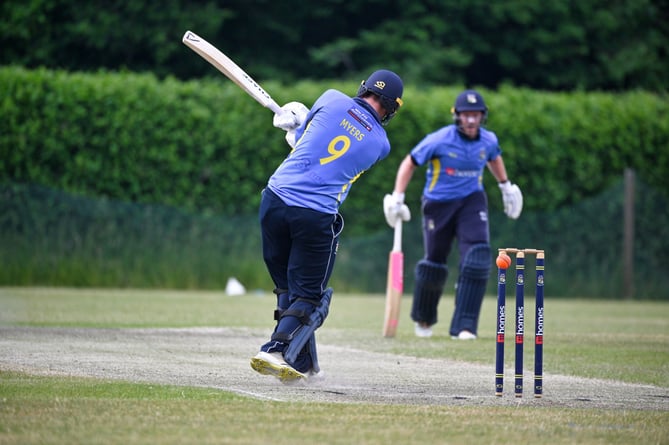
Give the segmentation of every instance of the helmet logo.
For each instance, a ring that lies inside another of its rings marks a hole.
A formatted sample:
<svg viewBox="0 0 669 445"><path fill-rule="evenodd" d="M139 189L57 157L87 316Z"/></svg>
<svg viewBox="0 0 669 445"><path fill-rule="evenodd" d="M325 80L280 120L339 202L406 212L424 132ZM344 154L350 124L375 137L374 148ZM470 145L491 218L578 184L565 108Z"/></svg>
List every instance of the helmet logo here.
<svg viewBox="0 0 669 445"><path fill-rule="evenodd" d="M477 103L477 98L475 94L467 94L466 98L468 103L474 104Z"/></svg>
<svg viewBox="0 0 669 445"><path fill-rule="evenodd" d="M384 81L379 80L374 83L374 86L382 90L385 88L386 84Z"/></svg>

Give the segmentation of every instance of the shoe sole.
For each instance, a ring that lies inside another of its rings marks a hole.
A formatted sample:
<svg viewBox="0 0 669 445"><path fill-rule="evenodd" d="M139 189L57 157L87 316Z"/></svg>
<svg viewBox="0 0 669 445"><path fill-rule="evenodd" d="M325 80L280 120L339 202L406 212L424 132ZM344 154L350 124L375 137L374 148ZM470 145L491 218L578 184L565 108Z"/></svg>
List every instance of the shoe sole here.
<svg viewBox="0 0 669 445"><path fill-rule="evenodd" d="M277 378L283 383L288 383L303 379L306 379L306 376L298 371L288 366L283 366L274 364L260 358L255 357L251 359L250 366L257 372L263 375L271 375Z"/></svg>
<svg viewBox="0 0 669 445"><path fill-rule="evenodd" d="M476 340L477 338L476 336L472 337L467 337L451 336L451 339L455 340L468 341L472 340Z"/></svg>

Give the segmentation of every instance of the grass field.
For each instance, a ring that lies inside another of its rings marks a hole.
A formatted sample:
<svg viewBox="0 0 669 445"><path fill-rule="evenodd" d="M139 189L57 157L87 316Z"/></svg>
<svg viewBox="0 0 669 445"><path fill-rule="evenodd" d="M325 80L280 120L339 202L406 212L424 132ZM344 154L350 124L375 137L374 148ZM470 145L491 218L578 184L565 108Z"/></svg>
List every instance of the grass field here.
<svg viewBox="0 0 669 445"><path fill-rule="evenodd" d="M298 442L332 444L425 443L438 444L519 444L539 442L561 444L669 444L669 396L661 409L579 409L557 406L533 406L531 402L514 406L443 405L294 402L275 402L223 391L214 387L190 387L65 376L42 370L20 369L12 363L11 354L0 358L0 444L91 443L107 444L154 443L292 444ZM270 331L274 297L269 293L230 297L213 292L27 288L0 288L0 327L75 328L93 329L219 327L241 328L262 333ZM669 303L565 299L546 300L545 339L545 369L547 373L669 388ZM382 339L380 335L383 312L382 295L335 295L328 320L318 334L321 344L372 352L439 360L446 359L490 367L490 393L494 374L494 299L485 299L478 341L460 342L450 340L447 331L452 308L452 296L445 296L440 307L440 320L432 340L414 338L409 318L410 298L404 298L400 328L396 339ZM527 297L526 313L532 313L531 298ZM528 320L527 332L533 329L533 320ZM525 342L532 344L532 335L528 335Z"/></svg>

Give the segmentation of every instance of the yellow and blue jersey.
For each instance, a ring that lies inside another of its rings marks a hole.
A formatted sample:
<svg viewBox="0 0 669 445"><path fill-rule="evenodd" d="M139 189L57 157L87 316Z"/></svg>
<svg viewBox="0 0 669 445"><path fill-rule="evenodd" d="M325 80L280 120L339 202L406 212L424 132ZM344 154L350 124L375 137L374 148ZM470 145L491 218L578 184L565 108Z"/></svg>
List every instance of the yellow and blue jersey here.
<svg viewBox="0 0 669 445"><path fill-rule="evenodd" d="M378 115L369 104L359 98L352 98L339 91L330 89L323 93L315 102L302 125L297 130L295 147L270 178L267 186L287 205L306 208L334 215L346 198L353 183L367 170L377 162L387 157L390 151L390 144Z"/></svg>
<svg viewBox="0 0 669 445"><path fill-rule="evenodd" d="M426 179L423 196L428 199L436 201L449 201L463 198L477 191L483 190L483 173L487 163L498 157L501 153L497 136L490 131L480 127L479 138L475 140L471 140L461 135L455 125L449 125L427 135L415 146L410 153L415 163L420 166L427 164Z"/></svg>

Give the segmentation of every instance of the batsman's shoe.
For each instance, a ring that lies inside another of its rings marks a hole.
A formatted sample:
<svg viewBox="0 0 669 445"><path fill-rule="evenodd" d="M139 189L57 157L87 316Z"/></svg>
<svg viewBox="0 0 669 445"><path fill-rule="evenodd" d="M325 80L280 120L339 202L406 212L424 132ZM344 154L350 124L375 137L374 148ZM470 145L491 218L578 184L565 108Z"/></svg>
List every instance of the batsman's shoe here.
<svg viewBox="0 0 669 445"><path fill-rule="evenodd" d="M432 336L433 332L431 326L428 326L424 324L420 323L416 322L418 323L415 323L415 335L418 337L428 338Z"/></svg>
<svg viewBox="0 0 669 445"><path fill-rule="evenodd" d="M325 380L325 372L321 370L320 369L317 373L312 369L308 371L307 376L309 383L315 383L320 382Z"/></svg>
<svg viewBox="0 0 669 445"><path fill-rule="evenodd" d="M477 336L473 333L467 330L462 330L457 336L453 336L451 337L452 339L463 340L473 340L477 339Z"/></svg>
<svg viewBox="0 0 669 445"><path fill-rule="evenodd" d="M256 356L252 358L250 364L253 369L257 372L264 375L270 375L274 376L284 383L307 378L307 375L298 371L285 362L283 355L279 352L269 353L261 351Z"/></svg>
<svg viewBox="0 0 669 445"><path fill-rule="evenodd" d="M288 386L301 386L306 387L312 385L318 385L325 381L325 373L321 370L316 372L312 369L304 373L306 378L302 378L293 380L283 380L282 383Z"/></svg>

